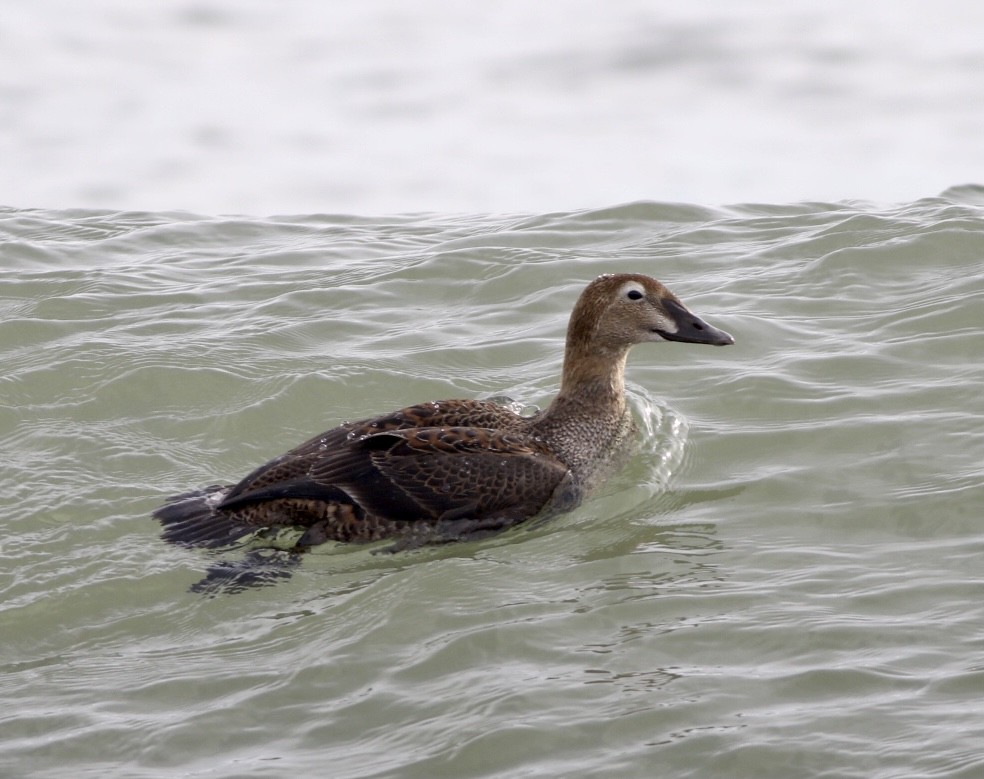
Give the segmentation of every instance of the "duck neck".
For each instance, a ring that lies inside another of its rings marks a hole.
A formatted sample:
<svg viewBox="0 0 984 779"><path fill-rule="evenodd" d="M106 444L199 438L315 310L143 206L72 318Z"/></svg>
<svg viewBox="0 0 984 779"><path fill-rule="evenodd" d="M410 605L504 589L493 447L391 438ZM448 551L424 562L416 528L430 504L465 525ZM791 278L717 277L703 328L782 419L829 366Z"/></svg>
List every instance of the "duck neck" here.
<svg viewBox="0 0 984 779"><path fill-rule="evenodd" d="M553 451L568 467L579 496L591 490L611 465L613 456L632 427L625 397L624 372L627 350L614 354L573 352L568 348L565 358L565 363L560 391L551 404L534 423L534 432L546 440Z"/></svg>
<svg viewBox="0 0 984 779"><path fill-rule="evenodd" d="M578 344L567 344L560 390L548 412L577 416L586 415L596 418L619 419L625 414L626 405L624 375L628 349L610 350L603 348L593 350Z"/></svg>

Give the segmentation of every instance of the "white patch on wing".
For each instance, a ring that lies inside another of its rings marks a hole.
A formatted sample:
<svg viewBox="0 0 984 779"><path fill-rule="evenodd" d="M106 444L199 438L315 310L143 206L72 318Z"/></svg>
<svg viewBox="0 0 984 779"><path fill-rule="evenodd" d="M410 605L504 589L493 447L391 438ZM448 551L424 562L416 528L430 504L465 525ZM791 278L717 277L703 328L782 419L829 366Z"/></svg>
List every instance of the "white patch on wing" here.
<svg viewBox="0 0 984 779"><path fill-rule="evenodd" d="M205 503L210 509L214 509L225 499L229 492L229 488L222 488L208 494L205 498Z"/></svg>

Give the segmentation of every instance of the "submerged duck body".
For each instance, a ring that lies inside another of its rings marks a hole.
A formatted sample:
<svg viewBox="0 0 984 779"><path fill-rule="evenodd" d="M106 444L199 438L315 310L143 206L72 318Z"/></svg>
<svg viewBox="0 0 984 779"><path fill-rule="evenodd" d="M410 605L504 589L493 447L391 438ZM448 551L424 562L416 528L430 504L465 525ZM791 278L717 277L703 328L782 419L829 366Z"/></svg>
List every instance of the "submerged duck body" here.
<svg viewBox="0 0 984 779"><path fill-rule="evenodd" d="M494 533L537 515L572 509L621 462L633 429L625 397L624 372L629 347L642 342L673 341L719 345L733 344L733 337L696 317L660 282L638 273L600 276L586 287L576 304L569 322L560 392L548 408L528 418L490 400L449 400L424 403L333 428L258 468L234 485L218 485L173 497L155 512L167 541L189 546L221 547L261 529L300 528L296 551L328 541L371 541L396 537L399 547L474 538Z"/></svg>

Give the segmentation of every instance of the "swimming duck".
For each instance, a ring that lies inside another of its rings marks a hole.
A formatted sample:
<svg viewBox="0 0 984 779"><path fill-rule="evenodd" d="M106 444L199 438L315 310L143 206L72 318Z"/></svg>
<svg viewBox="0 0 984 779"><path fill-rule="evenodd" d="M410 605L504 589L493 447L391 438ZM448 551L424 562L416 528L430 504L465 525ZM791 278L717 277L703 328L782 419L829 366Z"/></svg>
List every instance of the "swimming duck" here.
<svg viewBox="0 0 984 779"><path fill-rule="evenodd" d="M344 424L317 436L254 470L236 485L218 485L172 497L154 513L166 541L189 546L222 547L260 529L300 528L294 552L328 541L370 541L396 537L397 548L480 537L495 533L532 517L572 509L622 461L634 428L625 397L624 374L629 347L639 343L669 341L717 345L734 344L733 336L702 321L659 281L642 274L609 274L598 277L584 289L569 319L560 391L546 410L523 417L507 406L488 400L448 400L424 403L379 416Z"/></svg>

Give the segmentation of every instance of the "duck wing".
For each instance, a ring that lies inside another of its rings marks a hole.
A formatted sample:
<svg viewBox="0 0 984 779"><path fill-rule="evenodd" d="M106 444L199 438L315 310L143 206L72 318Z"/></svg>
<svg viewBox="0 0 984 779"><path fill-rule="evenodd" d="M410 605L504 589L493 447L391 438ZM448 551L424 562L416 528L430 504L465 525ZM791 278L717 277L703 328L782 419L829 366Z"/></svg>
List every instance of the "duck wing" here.
<svg viewBox="0 0 984 779"><path fill-rule="evenodd" d="M235 509L248 504L279 499L298 499L355 504L368 514L388 520L445 520L509 515L513 522L534 515L544 506L569 469L533 437L518 433L463 426L395 429L366 434L366 423L340 427L308 442L251 473L225 496L218 509Z"/></svg>
<svg viewBox="0 0 984 779"><path fill-rule="evenodd" d="M464 425L509 429L525 421L504 406L490 401L472 400L452 400L418 404L379 416L343 424L314 437L255 469L229 490L220 507L228 508L241 504L284 497L292 497L319 500L332 500L338 497L330 481L309 479L311 468L320 463L326 469L330 464L343 470L353 464L344 457L352 443L384 431L432 427ZM277 493L291 491L289 496Z"/></svg>
<svg viewBox="0 0 984 779"><path fill-rule="evenodd" d="M535 515L546 505L554 491L568 473L568 467L532 436L472 427L446 427L394 431L370 436L363 443L377 472L394 488L405 494L419 507L422 516L444 521L501 517L516 521ZM374 514L375 496L363 493L356 486L360 504Z"/></svg>
<svg viewBox="0 0 984 779"><path fill-rule="evenodd" d="M251 472L225 494L217 509L227 511L262 502L283 499L309 500L358 506L362 511L380 518L404 520L433 519L477 512L481 516L511 508L529 517L545 504L556 484L565 476L568 468L528 433L529 420L490 400L444 400L412 406L387 414L342 425L311 439Z"/></svg>

